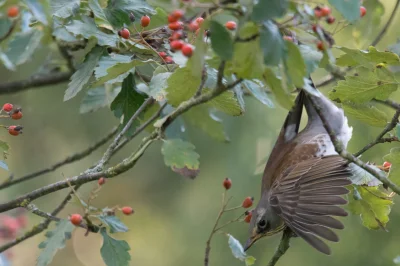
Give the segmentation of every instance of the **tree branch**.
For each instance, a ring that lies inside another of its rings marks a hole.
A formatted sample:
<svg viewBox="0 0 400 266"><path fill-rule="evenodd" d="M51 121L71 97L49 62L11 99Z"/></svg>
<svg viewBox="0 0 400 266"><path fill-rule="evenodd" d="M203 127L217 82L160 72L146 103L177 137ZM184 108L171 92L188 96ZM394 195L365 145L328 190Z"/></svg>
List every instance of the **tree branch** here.
<svg viewBox="0 0 400 266"><path fill-rule="evenodd" d="M32 173L21 177L21 178L15 180L9 179L5 182L0 185L0 190L34 178L42 175L48 173L52 172L61 167L67 164L69 164L82 159L87 156L111 139L115 135L117 131L117 127L115 127L104 137L97 142L90 146L84 150L75 154L71 155L49 167Z"/></svg>
<svg viewBox="0 0 400 266"><path fill-rule="evenodd" d="M282 237L280 243L275 252L273 256L267 265L268 266L275 266L278 261L286 252L289 249L290 245L290 239L292 235L292 233L291 229L287 228L283 231Z"/></svg>

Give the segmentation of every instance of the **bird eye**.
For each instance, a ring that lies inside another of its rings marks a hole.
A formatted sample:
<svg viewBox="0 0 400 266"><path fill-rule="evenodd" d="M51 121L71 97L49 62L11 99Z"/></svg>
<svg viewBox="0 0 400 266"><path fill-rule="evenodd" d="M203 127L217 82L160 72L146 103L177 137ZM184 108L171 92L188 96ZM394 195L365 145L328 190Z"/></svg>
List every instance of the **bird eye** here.
<svg viewBox="0 0 400 266"><path fill-rule="evenodd" d="M258 224L259 229L264 230L267 228L268 223L263 219L259 221Z"/></svg>

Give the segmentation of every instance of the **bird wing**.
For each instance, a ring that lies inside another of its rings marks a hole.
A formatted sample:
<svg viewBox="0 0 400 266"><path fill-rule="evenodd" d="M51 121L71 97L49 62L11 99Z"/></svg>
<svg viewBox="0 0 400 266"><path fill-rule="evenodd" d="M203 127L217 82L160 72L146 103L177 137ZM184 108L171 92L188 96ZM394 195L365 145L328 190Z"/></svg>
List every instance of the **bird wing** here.
<svg viewBox="0 0 400 266"><path fill-rule="evenodd" d="M291 166L283 172L282 176L277 178L271 189L270 200L270 204L273 209L297 235L301 237L312 246L321 252L326 254L330 254L330 249L320 238L335 242L339 241L338 236L329 228L338 229L344 229L343 224L331 216L347 216L347 212L337 205L342 205L348 202L340 196L347 194L348 190L344 187L351 184L349 178L351 173L346 165L346 161L338 155L332 155L324 157L317 157L303 161Z"/></svg>

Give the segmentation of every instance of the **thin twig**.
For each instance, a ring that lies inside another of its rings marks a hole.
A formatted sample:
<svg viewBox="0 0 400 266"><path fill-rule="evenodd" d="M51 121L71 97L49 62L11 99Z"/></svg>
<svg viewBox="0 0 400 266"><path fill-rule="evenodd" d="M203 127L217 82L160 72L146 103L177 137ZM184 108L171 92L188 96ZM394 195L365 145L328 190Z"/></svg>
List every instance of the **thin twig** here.
<svg viewBox="0 0 400 266"><path fill-rule="evenodd" d="M12 23L12 24L8 30L4 35L0 37L0 43L9 37L13 31L17 23L17 20L14 20Z"/></svg>
<svg viewBox="0 0 400 266"><path fill-rule="evenodd" d="M205 84L207 78L207 74L206 69L204 66L202 70L201 82L195 94L195 97L199 97L201 94Z"/></svg>
<svg viewBox="0 0 400 266"><path fill-rule="evenodd" d="M21 178L13 180L8 179L8 180L0 185L0 190L34 178L42 175L48 173L52 172L61 167L67 164L69 164L82 159L87 156L111 139L115 135L117 131L117 127L115 127L104 137L97 142L90 146L84 150L75 154L71 155L49 167L35 172L21 177Z"/></svg>
<svg viewBox="0 0 400 266"><path fill-rule="evenodd" d="M292 231L288 228L286 228L283 232L281 240L279 245L273 256L267 265L268 266L275 266L278 261L286 252L290 246L290 239L292 235Z"/></svg>

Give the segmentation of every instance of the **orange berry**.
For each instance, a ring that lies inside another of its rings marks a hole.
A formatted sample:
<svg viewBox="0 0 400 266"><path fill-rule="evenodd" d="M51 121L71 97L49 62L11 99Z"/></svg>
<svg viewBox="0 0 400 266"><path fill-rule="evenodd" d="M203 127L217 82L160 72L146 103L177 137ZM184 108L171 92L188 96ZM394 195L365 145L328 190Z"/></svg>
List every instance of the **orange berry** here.
<svg viewBox="0 0 400 266"><path fill-rule="evenodd" d="M121 208L123 214L128 215L130 215L134 213L134 211L131 207L127 206Z"/></svg>
<svg viewBox="0 0 400 266"><path fill-rule="evenodd" d="M227 178L225 178L223 182L223 185L226 190L229 190L231 188L232 184L232 183L231 179Z"/></svg>
<svg viewBox="0 0 400 266"><path fill-rule="evenodd" d="M181 31L176 31L172 33L171 38L173 40L178 40L182 38L183 36L183 32Z"/></svg>
<svg viewBox="0 0 400 266"><path fill-rule="evenodd" d="M320 18L324 16L323 15L321 9L314 9L314 15L316 18Z"/></svg>
<svg viewBox="0 0 400 266"><path fill-rule="evenodd" d="M189 44L185 44L185 46L184 44L182 48L181 51L182 49L182 54L186 56L187 57L191 57L193 53L193 49L191 45Z"/></svg>
<svg viewBox="0 0 400 266"><path fill-rule="evenodd" d="M70 221L73 225L78 226L81 224L83 219L81 215L79 214L72 214L70 217Z"/></svg>
<svg viewBox="0 0 400 266"><path fill-rule="evenodd" d="M331 14L331 9L328 7L323 7L319 10L321 11L321 15L323 16L327 16Z"/></svg>
<svg viewBox="0 0 400 266"><path fill-rule="evenodd" d="M204 18L200 17L199 16L196 20L196 22L200 25L204 22Z"/></svg>
<svg viewBox="0 0 400 266"><path fill-rule="evenodd" d="M252 197L246 197L242 203L242 207L244 208L248 208L252 206L253 204L254 198Z"/></svg>
<svg viewBox="0 0 400 266"><path fill-rule="evenodd" d="M182 27L182 23L181 23L178 21L170 23L169 23L168 27L172 30L180 30Z"/></svg>
<svg viewBox="0 0 400 266"><path fill-rule="evenodd" d="M200 26L199 25L196 21L192 21L189 25L190 26L188 26L191 31L194 32L198 29L199 29Z"/></svg>
<svg viewBox="0 0 400 266"><path fill-rule="evenodd" d="M141 17L141 26L143 27L147 27L150 23L150 17L146 15L145 15Z"/></svg>
<svg viewBox="0 0 400 266"><path fill-rule="evenodd" d="M98 185L102 186L103 185L105 184L106 180L104 177L101 177L98 181Z"/></svg>
<svg viewBox="0 0 400 266"><path fill-rule="evenodd" d="M177 9L179 10L174 10L171 14L172 16L176 18L176 20L178 20L182 18L184 14L184 12L185 11L181 10Z"/></svg>
<svg viewBox="0 0 400 266"><path fill-rule="evenodd" d="M178 18L177 18L171 14L169 15L168 16L168 22L170 23L178 21Z"/></svg>
<svg viewBox="0 0 400 266"><path fill-rule="evenodd" d="M323 42L322 41L318 41L317 44L317 46L318 50L323 51L325 50L325 46Z"/></svg>
<svg viewBox="0 0 400 266"><path fill-rule="evenodd" d="M160 52L158 53L160 57L161 56L163 58L164 58L168 55L167 54L166 52Z"/></svg>
<svg viewBox="0 0 400 266"><path fill-rule="evenodd" d="M331 16L329 16L326 18L326 22L329 24L333 24L335 21L335 17Z"/></svg>
<svg viewBox="0 0 400 266"><path fill-rule="evenodd" d="M124 28L122 30L118 31L118 35L125 39L129 39L130 35L130 33L128 29Z"/></svg>
<svg viewBox="0 0 400 266"><path fill-rule="evenodd" d="M9 103L6 103L4 104L2 109L7 112L9 112L13 109L13 105Z"/></svg>
<svg viewBox="0 0 400 266"><path fill-rule="evenodd" d="M390 162L386 162L386 161L382 164L384 165L382 166L386 168L391 167L392 164Z"/></svg>
<svg viewBox="0 0 400 266"><path fill-rule="evenodd" d="M361 17L365 16L367 11L365 7L364 6L360 6L360 17Z"/></svg>
<svg viewBox="0 0 400 266"><path fill-rule="evenodd" d="M244 220L246 223L250 223L252 216L252 211L246 211L245 214L246 215L244 219Z"/></svg>
<svg viewBox="0 0 400 266"><path fill-rule="evenodd" d="M225 27L229 30L234 30L238 27L237 26L236 22L232 21L228 21L227 23L226 21Z"/></svg>
<svg viewBox="0 0 400 266"><path fill-rule="evenodd" d="M18 112L14 112L11 116L12 119L17 120L21 119L23 115L21 111L16 111Z"/></svg>
<svg viewBox="0 0 400 266"><path fill-rule="evenodd" d="M9 7L9 8L7 12L8 17L13 18L18 16L19 14L19 7L17 6L13 6Z"/></svg>

